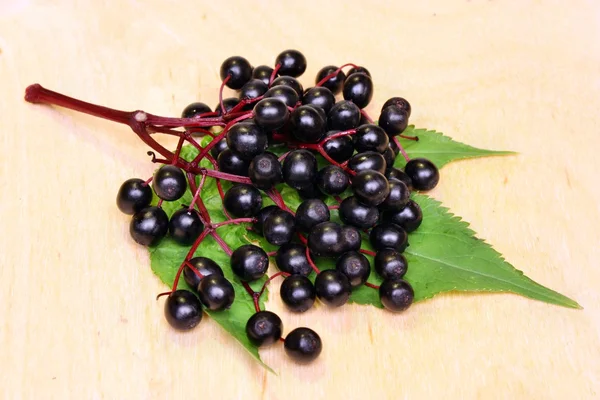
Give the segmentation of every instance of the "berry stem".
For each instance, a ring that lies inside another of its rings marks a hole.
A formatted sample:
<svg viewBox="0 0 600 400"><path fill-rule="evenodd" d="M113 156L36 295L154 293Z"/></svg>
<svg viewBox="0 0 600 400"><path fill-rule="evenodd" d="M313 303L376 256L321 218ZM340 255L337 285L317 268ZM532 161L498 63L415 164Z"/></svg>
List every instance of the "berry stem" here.
<svg viewBox="0 0 600 400"><path fill-rule="evenodd" d="M328 209L331 210L335 210L339 209L339 205L334 205L332 206L328 206Z"/></svg>
<svg viewBox="0 0 600 400"><path fill-rule="evenodd" d="M184 261L185 265L186 266L192 270L200 279L204 278L204 275L197 269L188 261Z"/></svg>
<svg viewBox="0 0 600 400"><path fill-rule="evenodd" d="M214 224L212 226L213 229L219 228L219 227L231 224L249 223L253 223L256 222L256 218L238 218L236 219L230 219L230 220Z"/></svg>
<svg viewBox="0 0 600 400"><path fill-rule="evenodd" d="M199 184L195 191L194 195L190 204L188 208L191 211L194 207L195 203L199 200L201 191L206 179L206 175L203 175ZM195 180L195 176L191 174L188 174L188 180L190 179ZM209 222L206 218L209 216L203 216L201 212L201 216L206 220L202 222L206 223L210 223ZM198 207L199 209L200 211L200 207Z"/></svg>
<svg viewBox="0 0 600 400"><path fill-rule="evenodd" d="M188 252L184 260L179 267L174 280L172 288L172 293L177 289L180 276L184 268L189 262L189 261L193 256L196 250L210 231L209 229L205 229L196 240Z"/></svg>
<svg viewBox="0 0 600 400"><path fill-rule="evenodd" d="M270 282L270 281L279 276L283 276L287 277L291 275L290 274L286 272L281 271L276 273L271 276L264 282L262 287L258 295L259 300L266 288L266 287Z"/></svg>
<svg viewBox="0 0 600 400"><path fill-rule="evenodd" d="M320 271L311 258L309 249L307 246L305 253L308 261L311 267L316 274L319 274L320 272Z"/></svg>
<svg viewBox="0 0 600 400"><path fill-rule="evenodd" d="M261 311L259 303L259 294L252 289L248 283L249 282L241 281L242 285L245 289L248 294L252 297L254 306L256 312L260 312Z"/></svg>
<svg viewBox="0 0 600 400"><path fill-rule="evenodd" d="M333 72L326 76L314 86L321 86L331 78L335 77L342 69L348 66L350 66L354 68L359 68L355 64L349 63L343 65Z"/></svg>
<svg viewBox="0 0 600 400"><path fill-rule="evenodd" d="M150 178L146 180L143 184L145 186L149 185L152 181L153 180L153 176L150 177Z"/></svg>
<svg viewBox="0 0 600 400"><path fill-rule="evenodd" d="M375 252L363 249L360 249L359 252L363 254L369 255L370 256L374 256L372 257L376 256L376 253Z"/></svg>
<svg viewBox="0 0 600 400"><path fill-rule="evenodd" d="M232 251L228 244L222 239L218 233L211 229L210 228L210 233L214 240L218 243L228 256L231 256L233 252Z"/></svg>
<svg viewBox="0 0 600 400"><path fill-rule="evenodd" d="M373 119L369 116L367 112L362 109L360 110L361 114L369 124L371 124L373 123Z"/></svg>
<svg viewBox="0 0 600 400"><path fill-rule="evenodd" d="M279 62L274 68L271 74L269 81L269 87L271 87L273 81L278 72L281 67L281 65Z"/></svg>
<svg viewBox="0 0 600 400"><path fill-rule="evenodd" d="M223 101L223 91L226 84L231 78L231 75L227 75L227 77L222 81L219 92L219 102L221 110L222 115L224 115L226 114L226 110Z"/></svg>
<svg viewBox="0 0 600 400"><path fill-rule="evenodd" d="M210 215L203 202L200 196L200 192L204 183L204 180L201 180L199 185L200 186L196 187L195 178L195 174L188 172L187 175L188 182L191 191L198 194L198 196L194 196L195 200L197 206L202 220L205 226L211 225Z"/></svg>
<svg viewBox="0 0 600 400"><path fill-rule="evenodd" d="M406 162L409 162L410 160L410 159L400 142L396 135L395 137L394 135L393 139L396 144L398 147Z"/></svg>
<svg viewBox="0 0 600 400"><path fill-rule="evenodd" d="M419 137L417 136L409 136L400 134L399 137L407 140L418 141L419 141Z"/></svg>
<svg viewBox="0 0 600 400"><path fill-rule="evenodd" d="M375 289L379 289L379 286L372 284L368 282L367 283L366 281L365 286Z"/></svg>
<svg viewBox="0 0 600 400"><path fill-rule="evenodd" d="M232 174L227 173L216 170L208 169L204 169L200 172L204 175L219 179L223 179L229 181L239 183L252 184L250 178Z"/></svg>
<svg viewBox="0 0 600 400"><path fill-rule="evenodd" d="M267 252L267 254L269 257L273 257L276 256L277 252L278 251L274 251L270 252Z"/></svg>

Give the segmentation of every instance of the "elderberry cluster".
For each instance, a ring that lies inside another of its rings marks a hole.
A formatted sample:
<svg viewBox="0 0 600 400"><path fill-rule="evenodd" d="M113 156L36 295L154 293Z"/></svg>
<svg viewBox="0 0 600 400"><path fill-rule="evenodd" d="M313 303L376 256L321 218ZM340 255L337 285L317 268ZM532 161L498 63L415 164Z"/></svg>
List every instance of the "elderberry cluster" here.
<svg viewBox="0 0 600 400"><path fill-rule="evenodd" d="M248 340L257 346L271 345L283 337L283 323L275 313L260 309L258 300L264 289L257 293L246 283L263 278L267 272L271 255L280 271L265 282L284 275L280 291L281 300L291 312L305 312L313 306L317 298L328 307L339 307L347 303L353 290L366 285L378 291L383 307L394 312L404 311L412 304L414 291L403 278L409 266L402 252L408 247L408 234L418 228L422 220L421 208L409 197L412 190L425 191L434 188L439 180L438 170L432 162L424 158L409 159L398 140L408 125L412 107L404 98L394 97L384 102L377 124L363 111L373 98L373 81L367 68L350 64L341 67L327 66L318 71L313 87L305 89L298 79L306 70L306 59L299 51L286 50L277 57L273 68L265 65L254 67L243 57L235 56L224 61L219 71L222 82L219 102L214 110L203 103L192 103L183 110L181 117L187 121L177 152L161 166L150 180L128 179L117 194L117 205L121 211L132 216L129 232L136 243L154 247L167 234L181 246L193 246L182 264L165 305L165 317L175 329L186 330L195 327L201 320L203 307L215 311L228 309L235 300L235 288L224 276L222 267L206 257L192 257L201 241L211 234L230 256L230 267L254 301L256 312L246 323ZM312 361L320 354L322 346L320 336L309 328L296 328L285 337L284 348L293 359L302 362ZM253 230L279 249L273 255L253 243L231 250L218 235L217 228L230 223L250 223ZM221 197L227 221L213 224L199 195L206 177L235 182ZM169 218L161 207L162 201L178 201L189 188L195 196L192 204L184 205ZM295 212L288 207L278 188L285 184L297 191L303 201ZM200 153L193 162L183 162L178 153L184 140L197 146ZM319 270L318 262L321 257L336 259L334 269ZM379 287L367 283L373 267L383 281ZM202 148L193 138L199 135L211 135L211 142ZM194 292L176 289L180 273ZM222 98L223 85L238 91L238 97ZM393 167L399 152L407 160L404 170ZM208 159L215 167L212 173L198 166L202 159ZM363 240L367 240L375 251L361 250ZM263 207L263 196L268 196L276 204ZM161 200L157 206L150 206L154 192ZM328 198L335 199L335 206L325 203ZM374 256L373 266L365 254ZM154 130L164 133L164 125ZM342 69L351 66L346 75ZM204 179L198 184L197 175Z"/></svg>

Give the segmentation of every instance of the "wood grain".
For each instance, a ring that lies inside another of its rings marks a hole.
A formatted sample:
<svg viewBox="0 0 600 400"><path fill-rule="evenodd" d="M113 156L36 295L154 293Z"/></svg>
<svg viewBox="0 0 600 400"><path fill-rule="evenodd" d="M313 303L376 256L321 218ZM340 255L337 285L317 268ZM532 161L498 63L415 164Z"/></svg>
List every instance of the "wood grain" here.
<svg viewBox="0 0 600 400"><path fill-rule="evenodd" d="M211 398L237 399L438 398L584 399L600 397L600 194L598 177L600 146L600 4L592 1L486 1L366 2L202 1L181 3L165 1L23 1L0 1L0 219L4 228L0 242L0 391L5 399L138 399ZM287 314L275 298L267 306L283 315L286 329L308 324L322 335L325 348L318 362L306 368L290 364L279 346L261 353L279 375L268 374L210 320L190 334L175 334L162 318L162 303L153 297L165 287L150 273L147 250L133 244L127 233L128 220L113 205L119 183L130 177L148 177L153 169L143 144L126 128L62 110L30 105L22 100L24 88L34 82L87 100L124 109L143 109L157 114L176 115L191 101L217 102L218 67L225 57L240 53L256 64L271 64L277 52L294 47L304 51L310 63L303 81L308 86L321 65L354 62L369 67L377 88L372 113L391 95L403 95L413 103L413 124L435 129L478 147L519 151L519 156L460 162L443 168L441 185L431 194L472 223L473 228L528 276L579 301L585 310L569 310L507 294L481 295L442 295L397 317L375 309L353 306L333 311L321 307L299 316Z"/></svg>

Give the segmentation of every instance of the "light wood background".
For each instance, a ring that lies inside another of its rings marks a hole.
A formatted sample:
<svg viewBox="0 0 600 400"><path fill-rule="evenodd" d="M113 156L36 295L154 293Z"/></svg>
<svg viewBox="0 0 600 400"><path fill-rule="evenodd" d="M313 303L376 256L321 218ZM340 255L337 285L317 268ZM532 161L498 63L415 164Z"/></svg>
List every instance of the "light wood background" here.
<svg viewBox="0 0 600 400"><path fill-rule="evenodd" d="M593 1L343 1L244 1L234 2L116 1L0 0L0 218L3 228L0 241L0 392L5 399L170 399L197 398L250 399L461 398L584 399L600 397L600 177L600 3ZM391 95L403 95L413 103L413 124L433 128L478 147L519 151L519 156L460 162L443 168L441 184L432 192L528 276L579 301L585 310L568 310L508 294L442 295L395 316L372 308L349 306L333 311L320 307L298 317L284 312L278 299L269 300L268 307L282 314L286 331L306 324L321 334L325 348L318 362L305 368L290 364L280 345L260 353L279 375L268 374L214 323L206 318L198 329L185 335L172 331L163 318L163 303L153 297L165 288L150 271L147 252L128 237L128 218L117 211L113 200L123 179L149 176L153 170L144 146L127 128L62 110L30 105L21 100L26 86L35 82L86 100L129 110L140 108L157 114L176 115L192 100L216 104L220 62L230 55L245 55L253 64L272 63L276 54L287 47L303 50L310 64L302 82L310 85L321 65L355 62L371 69L377 91L370 109L374 114Z"/></svg>

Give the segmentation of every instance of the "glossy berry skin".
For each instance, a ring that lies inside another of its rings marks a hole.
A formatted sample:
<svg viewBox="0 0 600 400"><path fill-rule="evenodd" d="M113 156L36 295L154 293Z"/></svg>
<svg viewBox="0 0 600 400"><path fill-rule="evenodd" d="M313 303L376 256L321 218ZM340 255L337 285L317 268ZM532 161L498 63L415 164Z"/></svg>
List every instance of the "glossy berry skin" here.
<svg viewBox="0 0 600 400"><path fill-rule="evenodd" d="M370 275L371 269L368 259L362 254L356 251L350 251L343 254L336 262L336 269L347 277L352 288L357 288L365 283Z"/></svg>
<svg viewBox="0 0 600 400"><path fill-rule="evenodd" d="M353 196L350 196L343 200L339 207L339 216L343 223L349 225L354 226L360 229L369 229L376 225L379 219L379 211L377 207L365 205L359 202L357 198Z"/></svg>
<svg viewBox="0 0 600 400"><path fill-rule="evenodd" d="M363 73L355 73L348 76L343 85L343 96L345 100L351 101L361 109L367 106L370 102L373 96L373 83L370 77Z"/></svg>
<svg viewBox="0 0 600 400"><path fill-rule="evenodd" d="M320 354L322 350L322 342L318 334L311 329L303 327L299 327L290 332L286 337L284 343L284 348L287 355L296 362L300 364L307 364L315 360Z"/></svg>
<svg viewBox="0 0 600 400"><path fill-rule="evenodd" d="M235 184L226 192L223 200L223 204L226 210L233 216L237 218L242 218L251 217L257 214L262 207L262 197L258 189L251 185L243 184Z"/></svg>
<svg viewBox="0 0 600 400"><path fill-rule="evenodd" d="M241 246L233 252L230 261L231 267L233 272L244 281L252 281L261 278L267 271L269 263L268 257L264 250L257 246L249 244Z"/></svg>
<svg viewBox="0 0 600 400"><path fill-rule="evenodd" d="M390 179L392 180L388 180L390 190L388 195L384 201L380 205L380 209L399 210L405 207L410 199L410 191L404 182L394 179Z"/></svg>
<svg viewBox="0 0 600 400"><path fill-rule="evenodd" d="M270 67L265 65L261 65L256 67L255 67L252 72L252 79L258 79L265 83L267 85L269 85L271 76L274 69Z"/></svg>
<svg viewBox="0 0 600 400"><path fill-rule="evenodd" d="M401 280L384 280L380 286L379 291L380 300L386 309L393 312L401 312L410 307L414 299L414 291L408 282Z"/></svg>
<svg viewBox="0 0 600 400"><path fill-rule="evenodd" d="M356 227L348 225L344 225L341 229L342 237L342 248L343 248L342 252L357 251L361 249L362 238L360 232Z"/></svg>
<svg viewBox="0 0 600 400"><path fill-rule="evenodd" d="M316 179L316 183L319 189L325 194L333 196L334 195L338 195L344 192L349 187L349 177L343 169L334 165L328 165L317 172Z"/></svg>
<svg viewBox="0 0 600 400"><path fill-rule="evenodd" d="M222 269L213 261L205 257L194 257L188 262L204 277L214 274L224 276ZM186 265L183 271L183 275L186 282L191 288L197 289L199 284L203 278L199 277L193 270Z"/></svg>
<svg viewBox="0 0 600 400"><path fill-rule="evenodd" d="M271 87L280 86L280 85L287 86L291 88L295 91L299 98L302 98L304 90L302 84L298 80L293 77L289 76L280 76L271 83Z"/></svg>
<svg viewBox="0 0 600 400"><path fill-rule="evenodd" d="M202 307L200 302L196 296L191 292L186 290L176 290L167 297L164 308L165 317L168 323L174 328L180 331L186 331L191 329L198 325L202 318Z"/></svg>
<svg viewBox="0 0 600 400"><path fill-rule="evenodd" d="M320 108L327 114L331 109L335 103L335 96L328 88L324 87L313 87L308 90L304 95L302 100L302 104L308 105L312 105Z"/></svg>
<svg viewBox="0 0 600 400"><path fill-rule="evenodd" d="M332 222L323 222L313 227L308 236L308 247L314 256L331 257L336 257L342 254L345 249L345 244L342 237L342 229L339 224Z"/></svg>
<svg viewBox="0 0 600 400"><path fill-rule="evenodd" d="M275 61L275 65L281 64L278 73L281 75L285 75L294 77L298 77L302 75L305 71L307 66L307 62L305 57L303 54L296 50L289 49L282 52L278 55Z"/></svg>
<svg viewBox="0 0 600 400"><path fill-rule="evenodd" d="M307 105L303 105L294 110L291 115L290 120L292 127L292 133L296 139L302 142L309 143L316 143L323 137L326 129L326 121L315 108Z"/></svg>
<svg viewBox="0 0 600 400"><path fill-rule="evenodd" d="M233 125L226 135L228 147L244 160L249 162L256 156L262 153L267 149L268 143L268 139L265 133L257 124L248 122L242 122Z"/></svg>
<svg viewBox="0 0 600 400"><path fill-rule="evenodd" d="M196 103L192 103L185 108L182 112L181 117L184 118L192 118L198 115L212 112L211 108L206 104L201 102L194 102Z"/></svg>
<svg viewBox="0 0 600 400"><path fill-rule="evenodd" d="M392 223L384 222L374 227L371 231L369 237L372 247L377 251L389 248L393 249L399 252L403 252L408 245L408 237L406 231L399 226Z"/></svg>
<svg viewBox="0 0 600 400"><path fill-rule="evenodd" d="M235 300L235 291L232 285L223 275L213 274L203 278L199 284L198 289L199 298L204 306L208 309L214 311L219 311L229 309Z"/></svg>
<svg viewBox="0 0 600 400"><path fill-rule="evenodd" d="M358 173L364 171L376 171L382 174L386 172L385 171L387 166L384 157L380 153L372 151L367 151L362 153L358 153L351 157L347 165L349 169Z"/></svg>
<svg viewBox="0 0 600 400"><path fill-rule="evenodd" d="M253 224L253 228L258 234L263 235L263 229L264 223L267 217L273 212L280 209L277 205L271 205L261 209L255 216L255 221Z"/></svg>
<svg viewBox="0 0 600 400"><path fill-rule="evenodd" d="M328 155L330 157L334 160L339 163L343 163L351 158L354 152L354 148L353 143L351 136L342 136L327 141L323 144L323 148ZM329 137L342 131L333 130L329 131L325 134L325 137Z"/></svg>
<svg viewBox="0 0 600 400"><path fill-rule="evenodd" d="M204 229L204 225L201 220L198 211L194 209L190 210L186 207L178 210L173 213L169 221L169 234L174 241L181 245L187 246L193 244L200 235Z"/></svg>
<svg viewBox="0 0 600 400"><path fill-rule="evenodd" d="M264 153L257 155L251 162L249 166L248 174L254 186L262 190L267 190L278 184L283 182L282 167L277 156L269 152L264 152Z"/></svg>
<svg viewBox="0 0 600 400"><path fill-rule="evenodd" d="M268 242L274 245L279 246L290 242L294 236L295 232L295 219L293 215L286 211L280 209L274 211L268 215L264 222L263 229L263 235Z"/></svg>
<svg viewBox="0 0 600 400"><path fill-rule="evenodd" d="M408 125L408 115L405 110L393 105L383 108L378 121L379 126L383 128L390 137L395 136L402 133L406 129Z"/></svg>
<svg viewBox="0 0 600 400"><path fill-rule="evenodd" d="M220 171L236 175L243 176L248 176L249 161L242 158L238 153L231 150L232 149L227 148L220 153L217 160Z"/></svg>
<svg viewBox="0 0 600 400"><path fill-rule="evenodd" d="M281 337L283 329L283 324L280 318L275 313L268 311L260 311L251 316L246 325L246 335L252 344L258 347L268 346L278 341Z"/></svg>
<svg viewBox="0 0 600 400"><path fill-rule="evenodd" d="M284 102L275 98L264 98L257 103L254 107L253 112L254 119L258 125L266 130L274 130L283 127L288 120L290 116L289 110Z"/></svg>
<svg viewBox="0 0 600 400"><path fill-rule="evenodd" d="M402 227L408 233L412 232L418 228L421 225L423 218L422 210L418 204L412 200L409 200L408 204L404 208L399 211L395 211L383 212L384 219Z"/></svg>
<svg viewBox="0 0 600 400"><path fill-rule="evenodd" d="M344 72L340 70L337 74L325 81L322 86L328 89L331 93L335 95L340 93L342 89L346 76ZM334 73L339 68L335 66L325 66L318 72L315 80L315 84L319 83L323 79L329 75Z"/></svg>
<svg viewBox="0 0 600 400"><path fill-rule="evenodd" d="M151 206L145 208L134 214L130 223L130 234L136 243L146 246L154 246L167 234L169 221L167 215L162 208Z"/></svg>
<svg viewBox="0 0 600 400"><path fill-rule="evenodd" d="M249 62L245 58L238 56L234 56L226 59L222 64L220 68L220 77L223 82L228 75L230 78L226 84L226 86L232 89L239 89L252 78L252 67Z"/></svg>
<svg viewBox="0 0 600 400"><path fill-rule="evenodd" d="M433 189L438 184L440 176L437 167L430 160L423 158L414 158L407 162L404 172L410 177L414 190L427 191Z"/></svg>
<svg viewBox="0 0 600 400"><path fill-rule="evenodd" d="M370 151L374 151L379 153L383 153L388 148L389 138L383 129L376 125L370 124L366 124L358 127L355 135L353 135L353 142L356 149L359 153Z"/></svg>
<svg viewBox="0 0 600 400"><path fill-rule="evenodd" d="M292 243L288 243L279 248L276 255L276 263L279 270L294 275L308 276L313 271L306 257L306 247L300 244Z"/></svg>
<svg viewBox="0 0 600 400"><path fill-rule="evenodd" d="M300 275L291 275L286 277L280 287L280 296L283 302L290 311L302 313L306 311L312 307L316 298L316 291L314 286L310 280L306 276Z"/></svg>
<svg viewBox="0 0 600 400"><path fill-rule="evenodd" d="M293 150L285 158L283 162L283 166L282 170L283 174L284 182L290 186L298 190L313 186L317 171L317 161L314 155L309 150Z"/></svg>
<svg viewBox="0 0 600 400"><path fill-rule="evenodd" d="M374 267L377 273L385 280L397 280L402 278L408 270L408 264L406 258L399 252L393 249L388 248L377 251L374 261Z"/></svg>
<svg viewBox="0 0 600 400"><path fill-rule="evenodd" d="M133 178L125 181L119 189L116 199L116 204L120 211L128 215L132 215L144 208L150 205L152 198L152 188L141 179L137 178Z"/></svg>
<svg viewBox="0 0 600 400"><path fill-rule="evenodd" d="M187 187L187 182L184 174L181 169L173 165L164 165L155 172L152 184L154 191L158 197L166 201L173 201L177 200L183 196Z"/></svg>
<svg viewBox="0 0 600 400"><path fill-rule="evenodd" d="M349 101L338 101L328 113L329 129L344 131L358 127L360 123L361 117L360 109L353 103Z"/></svg>
<svg viewBox="0 0 600 400"><path fill-rule="evenodd" d="M239 96L240 100L245 99L251 100L259 97L265 94L268 89L268 84L265 84L262 80L256 79L251 79L241 87Z"/></svg>
<svg viewBox="0 0 600 400"><path fill-rule="evenodd" d="M265 93L264 98L274 98L283 101L285 105L289 107L293 107L297 104L299 100L299 96L295 89L289 86L283 85L279 85L277 86L273 86Z"/></svg>
<svg viewBox="0 0 600 400"><path fill-rule="evenodd" d="M394 152L392 148L388 146L383 153L381 153L386 163L386 172L393 167L397 155Z"/></svg>
<svg viewBox="0 0 600 400"><path fill-rule="evenodd" d="M331 307L339 307L347 303L348 299L349 299L352 287L347 277L342 273L334 269L320 271L315 280L315 288L317 296L321 302Z"/></svg>
<svg viewBox="0 0 600 400"><path fill-rule="evenodd" d="M356 67L352 67L348 72L347 77L349 77L354 74L357 73L363 73L370 77L371 77L371 75L369 71L364 67L360 66Z"/></svg>
<svg viewBox="0 0 600 400"><path fill-rule="evenodd" d="M367 170L358 173L352 180L352 188L357 199L364 204L370 206L377 206L383 202L387 197L389 193L389 184L384 175L379 172Z"/></svg>
<svg viewBox="0 0 600 400"><path fill-rule="evenodd" d="M297 208L295 217L297 230L304 232L309 232L315 226L323 222L326 222L330 220L330 211L327 205L321 199L310 199L302 202Z"/></svg>
<svg viewBox="0 0 600 400"><path fill-rule="evenodd" d="M223 105L225 109L226 112L228 112L238 104L240 100L238 98L234 97L229 97L231 98L227 98L223 99ZM218 113L216 114L221 117L222 113L221 105L220 103L215 106L215 107L214 111Z"/></svg>
<svg viewBox="0 0 600 400"><path fill-rule="evenodd" d="M390 168L386 171L385 175L388 180L389 181L393 179L399 180L405 183L408 188L408 189L412 191L412 181L410 177L403 171L397 168Z"/></svg>
<svg viewBox="0 0 600 400"><path fill-rule="evenodd" d="M411 114L411 106L409 102L405 99L400 97L392 97L385 102L382 107L382 110L391 105L397 106L397 107L406 112L407 116L407 118L409 118Z"/></svg>
<svg viewBox="0 0 600 400"><path fill-rule="evenodd" d="M216 160L218 159L219 154L228 148L227 142L227 138L225 136L224 138L217 142L213 148L210 151L211 156Z"/></svg>

